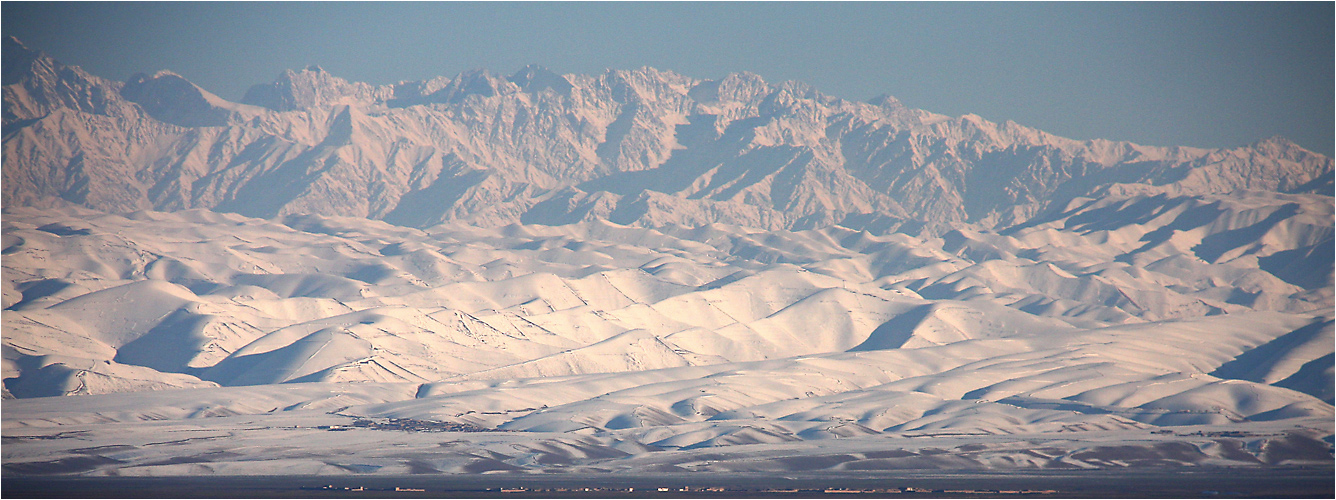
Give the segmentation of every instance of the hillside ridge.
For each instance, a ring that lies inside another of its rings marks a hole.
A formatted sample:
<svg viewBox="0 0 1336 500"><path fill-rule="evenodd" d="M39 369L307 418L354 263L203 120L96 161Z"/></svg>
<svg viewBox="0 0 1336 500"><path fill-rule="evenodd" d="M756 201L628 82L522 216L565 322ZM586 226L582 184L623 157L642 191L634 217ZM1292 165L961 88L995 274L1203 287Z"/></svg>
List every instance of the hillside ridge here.
<svg viewBox="0 0 1336 500"><path fill-rule="evenodd" d="M419 227L455 220L486 226L526 223L558 224L598 219L648 227L721 223L764 229L806 229L838 225L877 232L943 233L964 223L994 229L1017 224L1075 198L1131 191L1175 195L1218 194L1240 190L1329 192L1333 161L1279 137L1229 149L1142 146L1126 142L1069 140L1012 122L993 123L974 115L949 117L906 107L888 95L866 102L843 101L799 82L768 83L752 73L734 73L718 80L703 80L647 67L592 75L560 75L532 64L507 77L476 69L448 78L377 86L344 80L316 66L282 73L273 82L252 87L241 103L227 102L168 70L115 83L62 64L10 37L5 40L4 205L49 207L74 204L109 212L205 208L263 218L301 213L360 216Z"/></svg>

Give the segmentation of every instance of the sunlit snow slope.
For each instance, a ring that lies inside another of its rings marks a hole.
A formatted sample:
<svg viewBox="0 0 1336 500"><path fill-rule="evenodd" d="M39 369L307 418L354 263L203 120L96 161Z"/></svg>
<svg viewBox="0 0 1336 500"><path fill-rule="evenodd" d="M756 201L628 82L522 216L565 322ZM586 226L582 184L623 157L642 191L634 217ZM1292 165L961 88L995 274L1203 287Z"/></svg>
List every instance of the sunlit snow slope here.
<svg viewBox="0 0 1336 500"><path fill-rule="evenodd" d="M748 471L1313 465L1331 467L1333 427L1333 205L1330 160L1278 139L1235 150L1211 151L1061 139L1016 125L934 115L892 102L848 103L789 82L774 87L745 74L710 83L649 69L578 78L528 68L507 79L478 74L380 88L346 82L313 67L251 90L246 104L229 103L168 72L112 83L56 63L10 39L5 47L3 270L3 463L5 474L251 474Z"/></svg>
<svg viewBox="0 0 1336 500"><path fill-rule="evenodd" d="M115 83L64 65L8 37L4 42L4 146L3 198L5 206L83 206L109 212L203 208L265 218L303 213L363 217L420 228L451 220L492 227L515 223L557 225L594 219L645 227L722 223L767 229L810 229L839 225L856 229L940 235L967 221L991 228L1016 224L1068 199L1131 191L1180 195L1220 194L1242 189L1330 194L1332 161L1278 137L1234 149L1151 147L1122 142L1069 140L1011 122L993 123L973 115L954 118L909 108L889 96L867 102L844 101L797 82L769 83L747 72L707 81L649 68L596 75L560 75L532 66L505 77L483 71L379 87L345 81L317 67L285 72L274 83L253 87L242 104L224 101L168 70Z"/></svg>
<svg viewBox="0 0 1336 500"><path fill-rule="evenodd" d="M270 221L202 211L109 215L81 210L12 209L5 215L4 373L7 398L5 405L6 466L17 471L47 471L65 457L104 457L74 469L117 473L338 472L318 456L346 436L393 431L357 429L328 442L313 429L281 431L277 427L348 424L352 417L413 418L515 432L460 434L467 445L440 451L436 433L394 434L416 453L384 455L371 436L353 455L396 472L410 466L463 471L478 467L517 468L579 467L738 470L825 468L1052 466L1328 461L1332 414L1332 318L1329 196L1239 193L1226 197L1108 199L1083 202L1042 222L1002 234L961 231L930 239L847 230L761 231L726 226L634 228L604 222L486 229L447 224L420 231L363 219L295 216ZM291 431L300 445L235 453L232 438L177 449L150 446L163 424L182 432L270 440ZM210 456L190 465L153 465L181 453ZM938 433L965 450L937 456ZM87 432L80 439L25 441L62 432ZM1241 241L1220 237L1238 232L1258 234ZM115 445L111 453L74 450ZM258 470L257 458L283 467ZM1099 227L1120 218L1139 221Z"/></svg>

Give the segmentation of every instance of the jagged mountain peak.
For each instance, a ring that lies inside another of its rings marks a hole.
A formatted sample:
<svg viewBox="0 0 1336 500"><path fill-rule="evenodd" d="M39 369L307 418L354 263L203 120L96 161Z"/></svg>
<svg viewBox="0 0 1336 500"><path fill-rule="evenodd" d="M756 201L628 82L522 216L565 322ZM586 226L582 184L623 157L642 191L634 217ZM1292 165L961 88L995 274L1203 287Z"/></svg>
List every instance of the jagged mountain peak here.
<svg viewBox="0 0 1336 500"><path fill-rule="evenodd" d="M1292 156L1306 154L1314 154L1301 146L1285 137L1279 135L1275 135L1270 137L1259 140L1247 146L1252 149L1268 154Z"/></svg>
<svg viewBox="0 0 1336 500"><path fill-rule="evenodd" d="M478 68L454 76L378 87L337 77L317 66L283 72L271 83L254 86L243 101L272 111L226 102L172 72L136 76L124 84L104 81L52 62L23 69L24 85L6 85L6 151L35 151L41 154L9 156L5 200L76 199L102 210L199 207L238 210L257 216L310 212L396 219L420 226L461 219L482 225L502 225L524 220L580 220L607 217L626 224L720 223L775 229L841 224L884 231L913 226L931 234L965 222L992 226L1019 223L1052 205L1122 184L1127 189L1219 194L1234 189L1297 189L1331 171L1331 160L1279 138L1232 150L1150 147L1115 141L1076 141L1011 122L995 123L973 114L953 118L912 109L887 94L863 103L842 100L801 82L768 83L755 73L739 72L709 81L649 67L590 75L560 75L539 65L529 65L506 77ZM89 133L61 131L91 125L40 119L58 107L85 114L115 108L120 118ZM106 153L95 168L73 152L95 149L84 137L133 136L146 149ZM49 171L51 165L80 165L68 180L31 182L10 172ZM213 130L184 134L175 128L141 132L147 122ZM98 168L108 184L79 184L76 178ZM67 196L73 185L106 193ZM8 133L41 122L36 135Z"/></svg>
<svg viewBox="0 0 1336 500"><path fill-rule="evenodd" d="M695 80L671 70L661 69L649 66L642 66L634 69L622 69L612 68L606 69L603 75L610 78L615 78L630 82L647 82L651 81L667 83L677 83L686 80Z"/></svg>
<svg viewBox="0 0 1336 500"><path fill-rule="evenodd" d="M477 95L483 97L490 97L513 94L520 92L520 87L503 77L494 74L486 69L478 68L459 73L450 83L436 93L435 102L456 102L462 100L471 95Z"/></svg>
<svg viewBox="0 0 1336 500"><path fill-rule="evenodd" d="M377 87L361 82L351 82L331 74L316 64L297 71L287 70L282 73L271 83L252 86L242 99L242 103L259 106L282 112L315 107L354 103L372 103L393 96L393 87Z"/></svg>
<svg viewBox="0 0 1336 500"><path fill-rule="evenodd" d="M39 118L59 109L71 109L98 115L104 115L126 111L118 108L113 97L118 91L120 84L87 73L81 67L65 65L52 58L43 51L31 49L13 36L6 36L3 47L4 123L7 127L15 122Z"/></svg>
<svg viewBox="0 0 1336 500"><path fill-rule="evenodd" d="M120 95L129 101L136 103L148 114L159 121L185 127L226 126L235 114L253 116L257 111L248 106L230 102L207 91L180 75L169 70L161 70L151 75L140 73L132 76L120 89Z"/></svg>
<svg viewBox="0 0 1336 500"><path fill-rule="evenodd" d="M868 100L868 104L888 109L903 109L907 107L902 102L896 98L888 94L881 94Z"/></svg>
<svg viewBox="0 0 1336 500"><path fill-rule="evenodd" d="M569 95L575 87L567 78L539 65L531 64L519 70L507 79L524 91L534 93L549 89L561 95Z"/></svg>
<svg viewBox="0 0 1336 500"><path fill-rule="evenodd" d="M769 86L760 75L749 72L739 72L727 75L717 83L718 93L717 100L729 102L749 102L770 91Z"/></svg>

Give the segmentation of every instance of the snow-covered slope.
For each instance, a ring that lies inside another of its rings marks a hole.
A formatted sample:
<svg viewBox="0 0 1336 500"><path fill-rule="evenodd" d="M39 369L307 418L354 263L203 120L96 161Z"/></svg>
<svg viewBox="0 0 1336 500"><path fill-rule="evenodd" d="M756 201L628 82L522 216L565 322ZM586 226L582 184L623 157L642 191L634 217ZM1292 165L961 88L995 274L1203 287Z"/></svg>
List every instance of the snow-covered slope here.
<svg viewBox="0 0 1336 500"><path fill-rule="evenodd" d="M9 208L4 217L4 352L6 397L6 437L86 431L94 443L127 447L86 471L124 474L254 472L246 463L269 460L272 474L344 471L310 459L328 446L314 428L359 418L427 420L501 433L465 433L459 451L408 458L363 449L357 459L392 472L423 459L435 470L475 471L483 448L492 468L783 470L798 466L850 470L861 468L1091 467L1108 465L1328 463L1332 417L1332 308L1330 196L1244 192L1225 197L1133 197L1086 200L1006 232L954 231L936 239L835 228L790 232L723 226L640 228L599 221L560 226L513 225L490 229L449 223L421 230L356 218L297 216L266 220L199 210L111 215L80 209ZM152 465L182 453L212 456L235 444L208 444L177 451L153 447L147 418L258 439L297 439L301 446L209 458L208 469ZM14 471L40 470L77 449L8 445L5 463ZM939 434L994 436L960 441L949 459L935 457ZM867 454L889 446L906 450L895 457ZM423 447L430 432L403 445Z"/></svg>
<svg viewBox="0 0 1336 500"><path fill-rule="evenodd" d="M1065 140L1022 126L911 110L886 97L862 104L839 100L797 83L769 84L748 73L708 82L648 68L593 76L559 75L532 65L507 78L484 72L379 87L344 81L316 67L287 72L232 104L167 71L113 83L57 63L9 38L4 48L3 365L6 474L286 474L528 471L645 472L1311 465L1331 467L1333 426L1333 210L1331 161L1278 138L1227 151Z"/></svg>
<svg viewBox="0 0 1336 500"><path fill-rule="evenodd" d="M858 229L939 234L962 220L993 227L1021 222L1050 206L1112 192L1165 193L1171 195L1222 194L1242 189L1294 192L1329 191L1333 161L1279 138L1226 150L1149 147L1120 142L1068 140L1014 123L993 123L972 115L954 118L908 108L888 96L867 103L844 101L797 82L772 84L742 72L712 82L649 68L590 76L557 74L533 65L505 78L482 70L444 78L379 87L343 80L316 66L280 75L274 83L252 87L242 104L226 102L170 72L136 76L126 83L109 82L57 62L11 38L5 40L4 205L57 206L72 203L105 211L208 209L259 217L304 213L366 217L421 228L452 219L487 226L521 223L557 224L598 219L645 227L723 223L770 229L812 229L837 224Z"/></svg>

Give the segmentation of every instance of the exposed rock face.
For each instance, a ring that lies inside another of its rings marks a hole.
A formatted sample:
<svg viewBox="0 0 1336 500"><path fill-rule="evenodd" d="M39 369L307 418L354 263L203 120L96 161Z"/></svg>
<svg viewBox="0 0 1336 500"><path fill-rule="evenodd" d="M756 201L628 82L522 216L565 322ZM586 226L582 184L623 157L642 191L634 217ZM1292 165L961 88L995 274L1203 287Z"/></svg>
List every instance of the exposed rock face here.
<svg viewBox="0 0 1336 500"><path fill-rule="evenodd" d="M344 81L317 67L283 73L274 83L254 86L241 104L229 103L169 72L113 83L58 63L11 38L5 41L4 96L5 205L52 206L73 203L106 211L205 208L257 216L314 213L366 217L422 227L453 219L491 226L522 222L555 223L599 219L639 225L726 223L768 229L804 229L838 224L857 229L943 232L962 221L990 228L1018 223L1075 197L1122 193L1195 195L1246 189L1288 192L1329 188L1333 162L1279 137L1241 148L1216 150L1148 147L1122 142L1068 140L1011 122L998 124L970 115L954 118L908 108L888 96L866 103L845 101L792 81L773 85L745 72L709 82L650 68L591 76L560 75L533 65L505 78L483 71L382 87Z"/></svg>

